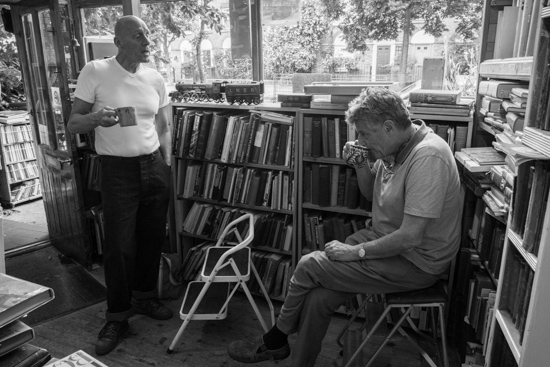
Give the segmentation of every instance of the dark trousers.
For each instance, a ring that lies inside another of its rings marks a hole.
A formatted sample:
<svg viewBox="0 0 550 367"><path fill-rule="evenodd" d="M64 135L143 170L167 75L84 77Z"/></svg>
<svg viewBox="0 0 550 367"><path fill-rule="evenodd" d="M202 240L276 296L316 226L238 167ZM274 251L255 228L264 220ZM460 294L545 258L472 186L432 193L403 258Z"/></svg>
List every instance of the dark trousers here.
<svg viewBox="0 0 550 367"><path fill-rule="evenodd" d="M136 157L101 156L101 188L105 227L105 238L103 258L107 291L107 305L106 320L111 321L122 321L132 316L131 305L131 298L141 299L154 297L159 268L160 256L166 236L166 221L169 199L170 169L163 160L161 153L158 150L152 154Z"/></svg>

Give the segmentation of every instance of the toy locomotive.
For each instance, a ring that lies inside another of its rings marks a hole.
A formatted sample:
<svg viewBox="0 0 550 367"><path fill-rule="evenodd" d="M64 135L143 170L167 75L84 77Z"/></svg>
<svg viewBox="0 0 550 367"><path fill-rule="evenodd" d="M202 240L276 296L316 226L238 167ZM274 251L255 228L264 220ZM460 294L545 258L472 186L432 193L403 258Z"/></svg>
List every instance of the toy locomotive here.
<svg viewBox="0 0 550 367"><path fill-rule="evenodd" d="M176 91L171 92L169 96L173 102L217 102L221 103L226 101L231 104L260 104L263 100L264 86L263 82L237 83L232 83L216 81L211 83L196 84L176 83Z"/></svg>

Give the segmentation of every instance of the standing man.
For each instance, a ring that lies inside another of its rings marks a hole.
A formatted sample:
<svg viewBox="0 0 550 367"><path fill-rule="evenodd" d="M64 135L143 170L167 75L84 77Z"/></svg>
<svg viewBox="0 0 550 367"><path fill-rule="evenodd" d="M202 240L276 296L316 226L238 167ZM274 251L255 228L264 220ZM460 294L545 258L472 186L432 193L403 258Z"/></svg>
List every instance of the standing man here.
<svg viewBox="0 0 550 367"><path fill-rule="evenodd" d="M171 318L174 313L155 298L155 289L159 268L160 256L166 236L166 220L169 197L171 137L168 119L169 102L164 80L157 71L141 64L149 63L150 51L149 29L142 20L134 16L124 16L116 23L114 42L118 49L117 55L111 58L92 61L85 65L79 77L68 127L71 132L81 134L95 130L95 147L101 162L101 191L105 224L104 263L107 299L106 323L99 334L95 350L98 355L107 354L115 348L121 335L128 330L128 319L137 312L162 321ZM117 113L117 108L126 113Z"/></svg>
<svg viewBox="0 0 550 367"><path fill-rule="evenodd" d="M250 341L242 340L229 344L228 353L233 359L246 363L283 359L291 355L287 337L291 333L298 333L292 357L292 366L297 367L314 366L333 313L343 302L358 293L388 293L426 288L435 283L446 270L459 248L460 230L460 181L455 161L448 144L418 119L412 123L406 106L398 94L383 88L367 88L350 104L345 120L357 130L358 141L345 143L343 157L349 157L352 145L357 144L368 148L367 159L362 166L354 163L361 191L366 198L373 201L371 226L349 236L344 244L336 240L325 244L325 251L316 251L302 257L297 265L285 300L276 323L270 331Z"/></svg>

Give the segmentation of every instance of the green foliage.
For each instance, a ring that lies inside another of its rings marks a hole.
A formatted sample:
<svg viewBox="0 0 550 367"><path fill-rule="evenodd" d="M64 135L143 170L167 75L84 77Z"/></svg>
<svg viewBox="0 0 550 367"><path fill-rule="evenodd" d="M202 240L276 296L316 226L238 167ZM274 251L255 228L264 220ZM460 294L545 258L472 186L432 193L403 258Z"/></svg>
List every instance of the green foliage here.
<svg viewBox="0 0 550 367"><path fill-rule="evenodd" d="M264 65L265 77L268 79L272 78L274 74L302 72L311 72L316 64L321 48L323 38L331 28L328 19L317 1L313 0L304 0L301 11L302 19L300 24L296 26L282 26L264 27Z"/></svg>
<svg viewBox="0 0 550 367"><path fill-rule="evenodd" d="M344 72L348 72L353 71L358 69L357 60L352 56L327 56L323 61L323 69L327 72L331 73Z"/></svg>
<svg viewBox="0 0 550 367"><path fill-rule="evenodd" d="M232 80L245 80L250 78L251 73L252 64L250 59L234 59L229 55L223 52L219 52L214 55L215 68L217 71L217 78L221 78L225 80L231 79Z"/></svg>
<svg viewBox="0 0 550 367"><path fill-rule="evenodd" d="M401 0L321 0L330 19L339 22L339 26L348 45L348 51L365 51L367 40L389 40L396 39L401 32L414 32L414 26L406 23L405 11L409 8L411 19L419 19L423 21L422 30L431 35L438 37L444 32L448 30L444 23L444 19L451 18L459 18L460 22L457 32L465 39L473 39L477 37L477 30L481 23L482 0L417 0L413 1Z"/></svg>
<svg viewBox="0 0 550 367"><path fill-rule="evenodd" d="M3 23L0 18L0 87L2 95L1 101L3 106L7 106L7 103L11 102L20 101L23 97L23 84L18 51L16 45L15 38L13 34L5 31ZM1 6L0 8L4 8L7 6Z"/></svg>

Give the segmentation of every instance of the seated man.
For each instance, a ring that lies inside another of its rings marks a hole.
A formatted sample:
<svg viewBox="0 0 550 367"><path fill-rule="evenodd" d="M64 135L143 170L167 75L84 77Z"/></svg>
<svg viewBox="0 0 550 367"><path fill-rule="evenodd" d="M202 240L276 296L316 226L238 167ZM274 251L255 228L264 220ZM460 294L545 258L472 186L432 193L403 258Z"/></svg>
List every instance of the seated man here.
<svg viewBox="0 0 550 367"><path fill-rule="evenodd" d="M270 359L283 359L291 355L287 335L298 332L291 363L296 367L314 366L333 313L343 302L358 293L388 293L426 288L434 284L447 269L459 246L460 232L460 218L459 177L454 157L447 143L419 120L412 122L405 104L397 93L382 88L367 88L350 104L345 120L357 130L358 142L347 142L342 155L347 158L354 143L368 148L366 165L355 166L361 191L372 203L372 222L370 226L349 236L344 243L333 241L326 244L324 251L316 251L302 257L296 267L283 305L276 323L271 330L251 341L243 340L231 343L227 351L233 359L246 363L253 363Z"/></svg>

